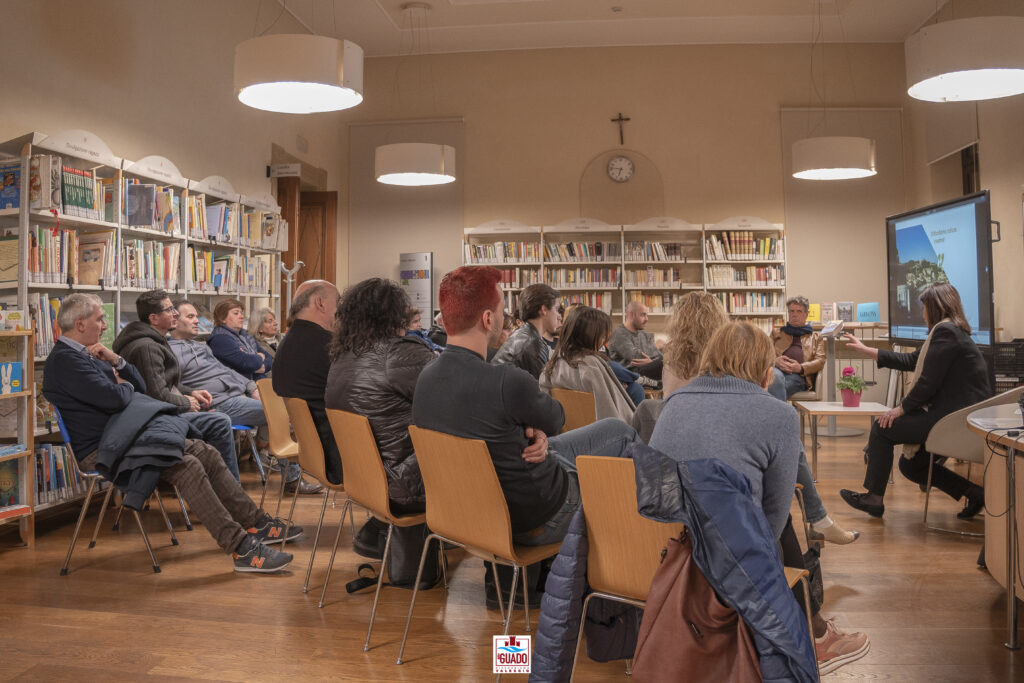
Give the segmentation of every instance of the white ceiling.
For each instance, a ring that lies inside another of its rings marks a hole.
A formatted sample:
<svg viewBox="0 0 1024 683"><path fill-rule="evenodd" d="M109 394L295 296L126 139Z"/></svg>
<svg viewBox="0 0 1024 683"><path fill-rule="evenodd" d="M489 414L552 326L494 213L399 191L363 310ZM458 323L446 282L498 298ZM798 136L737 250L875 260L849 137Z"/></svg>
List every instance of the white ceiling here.
<svg viewBox="0 0 1024 683"><path fill-rule="evenodd" d="M821 33L815 40L826 42L901 42L930 19L948 0L428 0L429 11L402 9L410 0L287 0L287 8L319 34L332 35L357 42L368 56L567 47L690 44L809 43L820 21ZM261 0L259 29L267 28L281 11L279 0ZM294 31L295 24L286 13L268 32Z"/></svg>

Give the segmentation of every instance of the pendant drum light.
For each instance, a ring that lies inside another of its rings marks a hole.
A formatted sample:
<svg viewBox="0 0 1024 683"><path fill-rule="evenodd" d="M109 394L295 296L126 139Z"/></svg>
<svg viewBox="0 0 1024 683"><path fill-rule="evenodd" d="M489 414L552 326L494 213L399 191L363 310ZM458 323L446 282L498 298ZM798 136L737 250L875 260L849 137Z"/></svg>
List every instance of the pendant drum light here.
<svg viewBox="0 0 1024 683"><path fill-rule="evenodd" d="M958 19L925 26L905 41L905 61L909 95L920 100L937 102L986 100L1024 93L1024 17L1002 16Z"/></svg>
<svg viewBox="0 0 1024 683"><path fill-rule="evenodd" d="M823 136L806 138L796 141L792 146L793 176L800 179L819 180L833 180L863 178L875 175L875 143L872 139L861 137Z"/></svg>
<svg viewBox="0 0 1024 683"><path fill-rule="evenodd" d="M239 101L248 106L274 112L303 114L341 110L358 105L363 100L363 50L354 43L325 36L296 34L272 34L251 38L237 45L235 50L234 83Z"/></svg>
<svg viewBox="0 0 1024 683"><path fill-rule="evenodd" d="M395 143L376 147L375 153L375 173L377 181L385 184L407 186L420 186L445 184L455 181L455 149L448 145L428 143Z"/></svg>

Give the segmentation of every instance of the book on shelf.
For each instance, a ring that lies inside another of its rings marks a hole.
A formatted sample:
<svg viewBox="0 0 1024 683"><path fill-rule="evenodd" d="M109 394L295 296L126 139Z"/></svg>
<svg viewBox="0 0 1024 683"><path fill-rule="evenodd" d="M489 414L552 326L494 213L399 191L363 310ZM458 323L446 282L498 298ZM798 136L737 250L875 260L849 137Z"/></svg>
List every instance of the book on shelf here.
<svg viewBox="0 0 1024 683"><path fill-rule="evenodd" d="M618 261L621 257L621 246L619 242L548 242L545 246L547 257L551 261Z"/></svg>
<svg viewBox="0 0 1024 683"><path fill-rule="evenodd" d="M53 407L45 397L42 391L44 375L44 364L37 364L35 367L34 380L34 393L36 417L36 428L52 432L56 430L56 415Z"/></svg>
<svg viewBox="0 0 1024 683"><path fill-rule="evenodd" d="M677 302L682 298L683 294L674 292L655 293L651 293L639 291L632 291L628 293L629 301L634 302L642 303L648 308L650 313L659 314L666 314L670 313Z"/></svg>
<svg viewBox="0 0 1024 683"><path fill-rule="evenodd" d="M156 229L170 235L177 235L181 234L179 201L180 197L176 195L174 189L170 187L158 187L155 193Z"/></svg>
<svg viewBox="0 0 1024 683"><path fill-rule="evenodd" d="M60 156L50 155L33 155L30 160L30 180L29 184L30 200L30 208L34 210L49 210L54 209L59 212L63 211L62 198L62 164Z"/></svg>
<svg viewBox="0 0 1024 683"><path fill-rule="evenodd" d="M854 302L836 302L836 318L844 322L854 322Z"/></svg>
<svg viewBox="0 0 1024 683"><path fill-rule="evenodd" d="M616 267L583 267L577 268L559 267L546 270L545 278L550 285L557 289L561 287L570 288L578 287L582 288L591 287L618 287L620 283L620 269Z"/></svg>
<svg viewBox="0 0 1024 683"><path fill-rule="evenodd" d="M116 337L115 310L115 304L111 302L101 304L107 326L100 337L100 343L106 347L111 348Z"/></svg>
<svg viewBox="0 0 1024 683"><path fill-rule="evenodd" d="M23 390L22 373L22 363L17 361L10 362L0 362L0 394L6 394L17 393ZM0 456L5 455L2 451L4 447L0 446Z"/></svg>
<svg viewBox="0 0 1024 683"><path fill-rule="evenodd" d="M124 179L112 178L104 178L100 180L104 199L104 207L103 220L113 223L124 222L125 218L125 210L124 212L125 201L126 185Z"/></svg>
<svg viewBox="0 0 1024 683"><path fill-rule="evenodd" d="M869 302L867 303L858 303L856 307L856 320L859 322L880 322L879 302Z"/></svg>
<svg viewBox="0 0 1024 683"><path fill-rule="evenodd" d="M653 266L648 266L642 270L632 269L627 269L625 273L625 286L630 287L641 287L645 286L656 287L663 287L678 286L682 283L679 268L656 268Z"/></svg>
<svg viewBox="0 0 1024 683"><path fill-rule="evenodd" d="M21 161L8 162L0 163L0 209L16 209L20 208L21 179Z"/></svg>
<svg viewBox="0 0 1024 683"><path fill-rule="evenodd" d="M45 293L39 293L31 292L29 296L29 311L36 332L35 343L35 356L47 356L52 349L54 343L60 336L60 331L56 321L56 314L60 307L62 299L58 297L50 297Z"/></svg>
<svg viewBox="0 0 1024 683"><path fill-rule="evenodd" d="M627 241L625 248L625 256L627 261L685 261L683 243L673 242Z"/></svg>
<svg viewBox="0 0 1024 683"><path fill-rule="evenodd" d="M0 510L11 507L18 506L21 504L20 486L20 459L13 459L0 462ZM17 444L21 446L21 450L24 450L24 445Z"/></svg>
<svg viewBox="0 0 1024 683"><path fill-rule="evenodd" d="M34 452L34 463L36 478L36 504L48 504L70 499L85 492L87 484L78 474L71 461L72 455L69 448L62 444L38 444Z"/></svg>
<svg viewBox="0 0 1024 683"><path fill-rule="evenodd" d="M819 304L820 317L819 320L825 322L837 319L838 315L837 306L835 302L824 302Z"/></svg>
<svg viewBox="0 0 1024 683"><path fill-rule="evenodd" d="M18 278L18 268L20 260L19 246L20 244L18 236L5 236L0 238L0 283L9 282L16 282Z"/></svg>
<svg viewBox="0 0 1024 683"><path fill-rule="evenodd" d="M0 310L0 330L9 331L21 331L28 330L30 322L23 309L13 308L13 304L2 304Z"/></svg>
<svg viewBox="0 0 1024 683"><path fill-rule="evenodd" d="M78 233L78 251L79 255L78 274L78 282L84 285L104 285L111 286L115 280L116 251L114 247L116 240L116 234L114 230L102 230L98 231L82 231Z"/></svg>
<svg viewBox="0 0 1024 683"><path fill-rule="evenodd" d="M156 184L128 184L126 190L126 221L129 227L137 227L153 229L156 215Z"/></svg>
<svg viewBox="0 0 1024 683"><path fill-rule="evenodd" d="M584 305L599 309L610 315L613 311L613 305L615 298L613 292L594 292L572 293L562 292L559 300L561 305L566 308L573 305Z"/></svg>

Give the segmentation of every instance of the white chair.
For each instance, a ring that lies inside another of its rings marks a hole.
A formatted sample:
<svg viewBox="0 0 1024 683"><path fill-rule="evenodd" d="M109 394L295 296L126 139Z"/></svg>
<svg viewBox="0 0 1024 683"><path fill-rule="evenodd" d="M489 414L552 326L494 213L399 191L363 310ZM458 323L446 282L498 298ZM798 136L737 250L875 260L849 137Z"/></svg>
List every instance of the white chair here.
<svg viewBox="0 0 1024 683"><path fill-rule="evenodd" d="M986 450L984 442L968 429L967 418L970 413L980 409L992 406L1016 403L1024 391L1023 385L949 414L940 419L930 430L924 447L929 455L929 466L926 484L926 494L923 521L924 527L929 530L980 537L985 534L931 526L928 523L928 516L934 456L941 455L973 463L983 463Z"/></svg>

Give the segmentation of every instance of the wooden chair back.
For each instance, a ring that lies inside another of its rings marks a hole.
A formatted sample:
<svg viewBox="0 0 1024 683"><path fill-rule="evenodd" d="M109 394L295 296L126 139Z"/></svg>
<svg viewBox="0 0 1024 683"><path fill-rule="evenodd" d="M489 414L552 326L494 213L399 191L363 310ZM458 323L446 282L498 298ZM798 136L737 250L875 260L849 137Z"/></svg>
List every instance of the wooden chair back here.
<svg viewBox="0 0 1024 683"><path fill-rule="evenodd" d="M565 423L562 430L563 433L591 424L597 421L594 393L585 392L556 387L551 389L552 396L562 405L565 413Z"/></svg>
<svg viewBox="0 0 1024 683"><path fill-rule="evenodd" d="M993 406L1016 403L1024 391L1024 385L1010 390L944 416L930 429L924 448L933 455L943 455L976 463L983 463L986 450L984 440L968 430L967 421L968 414L980 409Z"/></svg>
<svg viewBox="0 0 1024 683"><path fill-rule="evenodd" d="M589 545L587 564L588 581L594 590L642 601L646 601L652 579L661 561L661 552L670 537L678 537L685 525L656 522L642 517L637 510L634 462L628 458L589 456L579 456L576 461Z"/></svg>
<svg viewBox="0 0 1024 683"><path fill-rule="evenodd" d="M338 485L330 484L326 476L325 455L316 425L313 419L306 400L298 398L283 398L298 445L298 458L300 467L326 487L335 488L342 488Z"/></svg>
<svg viewBox="0 0 1024 683"><path fill-rule="evenodd" d="M508 508L485 441L457 437L413 425L409 428L423 479L426 497L426 522L433 532L478 550L503 558L515 559Z"/></svg>
<svg viewBox="0 0 1024 683"><path fill-rule="evenodd" d="M296 442L292 439L289 415L283 398L274 392L271 378L264 378L256 382L267 423L268 431L269 451L276 456L285 457L294 456L294 452L297 447Z"/></svg>
<svg viewBox="0 0 1024 683"><path fill-rule="evenodd" d="M391 519L386 472L368 419L364 416L336 409L326 409L326 411L341 458L345 481L345 489L348 497L381 519Z"/></svg>

